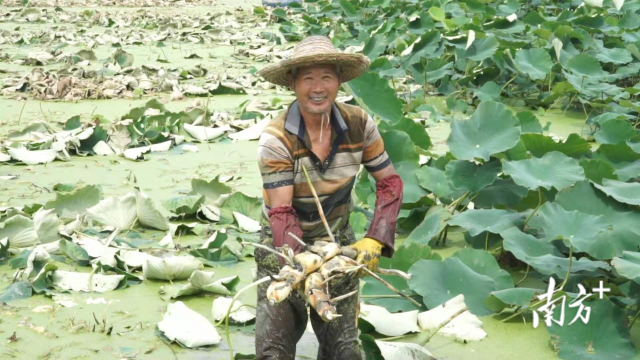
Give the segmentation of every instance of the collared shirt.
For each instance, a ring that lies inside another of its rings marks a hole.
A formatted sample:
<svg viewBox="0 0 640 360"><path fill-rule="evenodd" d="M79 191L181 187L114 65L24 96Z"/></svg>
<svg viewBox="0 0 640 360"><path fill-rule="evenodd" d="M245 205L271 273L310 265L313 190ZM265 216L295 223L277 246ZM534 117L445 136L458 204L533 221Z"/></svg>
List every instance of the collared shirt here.
<svg viewBox="0 0 640 360"><path fill-rule="evenodd" d="M348 222L350 212L353 208L351 193L361 164L370 172L379 171L390 165L390 160L385 150L383 141L373 120L365 111L358 107L346 104L335 103L332 107L330 123L331 127L331 149L326 159L322 161L311 151L312 145L299 109L299 105L296 100L289 108L272 120L262 132L258 146L258 161L263 181L264 213L266 218L270 205L264 189L273 189L284 186L294 186L292 205L296 211L305 240L310 239L317 240L327 238L326 230L321 222L313 196L302 169L304 165L321 202L326 217L333 232L342 229Z"/></svg>

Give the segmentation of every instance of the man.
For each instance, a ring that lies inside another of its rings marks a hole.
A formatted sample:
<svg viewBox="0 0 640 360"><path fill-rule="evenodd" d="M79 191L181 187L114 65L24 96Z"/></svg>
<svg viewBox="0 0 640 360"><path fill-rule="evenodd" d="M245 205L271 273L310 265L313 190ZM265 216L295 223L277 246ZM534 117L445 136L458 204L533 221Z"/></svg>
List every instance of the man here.
<svg viewBox="0 0 640 360"><path fill-rule="evenodd" d="M337 51L325 36L311 36L299 43L290 59L268 67L259 72L266 80L279 85L290 86L297 98L288 109L270 122L261 135L258 147L258 161L263 180L264 213L269 225L264 224L261 236L262 244L279 248L288 244L297 254L303 247L288 235L289 231L308 243L329 239L302 169L305 166L323 207L326 218L335 237L343 245L350 245L359 252L358 260L372 270L376 269L381 255L392 256L397 217L402 201L403 184L388 158L382 139L373 120L359 107L334 102L341 84L365 73L370 61L361 54L344 54ZM283 302L271 305L266 298L267 283L258 287L256 330L256 352L258 359L294 359L296 344L304 333L307 323L307 309L304 299L295 291ZM319 342L318 359L361 359L358 342L357 320L359 308L359 296L351 296L336 304L337 312L342 316L325 323L314 311L310 311L311 323ZM356 242L348 222L352 205L351 194L361 163L376 181L377 197L373 220L365 238ZM277 256L257 248L255 254L259 278L278 273L282 265ZM330 288L330 296L334 297L359 289L358 278L348 278Z"/></svg>

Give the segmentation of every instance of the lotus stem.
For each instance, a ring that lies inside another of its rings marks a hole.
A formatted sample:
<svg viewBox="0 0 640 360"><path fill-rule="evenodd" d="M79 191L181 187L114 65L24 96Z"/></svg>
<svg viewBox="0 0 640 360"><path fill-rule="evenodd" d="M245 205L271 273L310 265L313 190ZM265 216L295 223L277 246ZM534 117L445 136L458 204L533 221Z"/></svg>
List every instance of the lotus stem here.
<svg viewBox="0 0 640 360"><path fill-rule="evenodd" d="M344 299L354 295L358 293L359 291L360 290L356 290L349 293L339 296L336 297L330 300L334 303L340 301Z"/></svg>
<svg viewBox="0 0 640 360"><path fill-rule="evenodd" d="M120 230L119 228L116 228L108 238L105 244L108 247L118 234L119 234Z"/></svg>
<svg viewBox="0 0 640 360"><path fill-rule="evenodd" d="M530 266L528 263L527 266L525 274L523 278L515 284L516 287L523 282L524 282L524 281L527 277L529 273L530 267Z"/></svg>
<svg viewBox="0 0 640 360"><path fill-rule="evenodd" d="M305 177L310 188L315 201L316 205L318 209L319 215L326 229L328 235L334 243L336 242L335 238L326 219L323 209L318 196L309 176L305 166L303 164L302 167Z"/></svg>
<svg viewBox="0 0 640 360"><path fill-rule="evenodd" d="M271 279L269 276L266 276L254 282L249 284L238 291L234 297L233 297L226 314L224 319L225 323L225 333L227 342L229 347L230 357L231 360L234 360L234 354L230 337L229 326L229 316L233 307L233 305L240 295L245 291L249 289L259 285Z"/></svg>
<svg viewBox="0 0 640 360"><path fill-rule="evenodd" d="M456 318L463 313L469 309L465 305L465 307L461 309L446 321L439 325L429 336L425 341L423 341L421 345L424 346L430 341L433 336L445 326L455 319Z"/></svg>
<svg viewBox="0 0 640 360"><path fill-rule="evenodd" d="M387 275L398 276L404 279L405 280L409 280L411 279L411 275L396 269L389 269L377 268L376 272L382 275Z"/></svg>
<svg viewBox="0 0 640 360"><path fill-rule="evenodd" d="M567 273L565 278L562 284L560 285L559 290L562 290L566 284L570 276L571 269L572 265L572 260L573 246L574 245L570 244L569 255L569 261Z"/></svg>
<svg viewBox="0 0 640 360"><path fill-rule="evenodd" d="M307 245L306 243L297 236L291 232L288 232L289 237L290 236L304 247L308 246Z"/></svg>
<svg viewBox="0 0 640 360"><path fill-rule="evenodd" d="M407 295L401 292L388 282L376 274L372 271L365 267L363 267L362 270L372 277L380 282L392 291L406 299L419 308L422 306L422 305ZM344 256L342 258L349 262L360 265L356 261Z"/></svg>
<svg viewBox="0 0 640 360"><path fill-rule="evenodd" d="M633 326L636 320L637 320L640 315L640 310L639 310L631 321L629 326L630 330Z"/></svg>
<svg viewBox="0 0 640 360"><path fill-rule="evenodd" d="M523 231L529 221L533 216L539 209L542 205L542 196L540 186L538 189L539 201L539 203L538 204L534 210L527 218L523 224Z"/></svg>

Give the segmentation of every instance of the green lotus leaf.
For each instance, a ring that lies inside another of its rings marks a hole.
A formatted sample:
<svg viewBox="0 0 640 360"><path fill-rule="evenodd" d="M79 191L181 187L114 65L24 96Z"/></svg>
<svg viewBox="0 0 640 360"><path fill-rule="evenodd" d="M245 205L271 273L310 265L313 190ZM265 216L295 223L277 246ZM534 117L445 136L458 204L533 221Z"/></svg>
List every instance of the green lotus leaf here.
<svg viewBox="0 0 640 360"><path fill-rule="evenodd" d="M624 163L617 164L617 167L614 173L620 181L627 181L636 178L640 177L640 159L631 163L624 162Z"/></svg>
<svg viewBox="0 0 640 360"><path fill-rule="evenodd" d="M419 260L408 270L412 277L408 282L410 288L423 297L423 301L430 309L442 304L459 294L463 294L470 312L478 316L490 315L492 311L485 306L484 301L493 291L514 287L510 274L501 269L492 255L486 251L473 249L463 249L443 261L429 260Z"/></svg>
<svg viewBox="0 0 640 360"><path fill-rule="evenodd" d="M600 145L598 149L594 154L594 158L601 158L613 163L633 162L639 160L640 160L640 153L636 152L628 143L621 142L623 143L611 144L604 144Z"/></svg>
<svg viewBox="0 0 640 360"><path fill-rule="evenodd" d="M589 143L578 135L574 133L570 134L564 142L555 142L551 137L540 134L528 133L530 134L523 134L521 138L527 150L535 157L541 157L545 154L554 151L558 151L568 156L575 158L579 158L587 154L591 151L591 147Z"/></svg>
<svg viewBox="0 0 640 360"><path fill-rule="evenodd" d="M396 170L403 180L404 184L403 193L403 203L415 203L428 194L425 190L419 186L416 175L419 168L418 161L419 157L416 151L416 147L407 133L395 130L382 132L381 136L384 141L386 150Z"/></svg>
<svg viewBox="0 0 640 360"><path fill-rule="evenodd" d="M640 253L636 252L627 251L623 251L621 257L617 257L611 260L611 264L616 270L619 274L639 284L640 284Z"/></svg>
<svg viewBox="0 0 640 360"><path fill-rule="evenodd" d="M439 57L442 53L441 49L441 35L436 29L422 34L418 42L413 45L413 50L410 55L407 56L403 65L406 68L414 64L422 61L422 59L431 59Z"/></svg>
<svg viewBox="0 0 640 360"><path fill-rule="evenodd" d="M446 175L449 180L452 187L456 190L467 191L471 193L475 193L479 191L483 188L492 184L497 180L497 176L502 170L500 161L494 160L481 165L477 165L473 162L461 160L455 160L450 162L446 166Z"/></svg>
<svg viewBox="0 0 640 360"><path fill-rule="evenodd" d="M521 49L516 52L515 62L521 72L529 76L533 80L544 80L547 75L551 71L553 64L551 57L546 50L539 48L534 48L530 49Z"/></svg>
<svg viewBox="0 0 640 360"><path fill-rule="evenodd" d="M205 199L205 196L195 195L190 196L180 196L171 198L165 201L163 204L166 209L177 215L185 214L186 215L191 215L196 213Z"/></svg>
<svg viewBox="0 0 640 360"><path fill-rule="evenodd" d="M192 191L189 195L202 195L206 196L207 202L215 202L221 195L231 193L232 191L231 187L220 182L219 180L219 176L216 176L215 178L209 181L202 179L197 178L191 180Z"/></svg>
<svg viewBox="0 0 640 360"><path fill-rule="evenodd" d="M569 259L560 253L559 250L546 239L538 239L531 235L525 233L514 227L505 231L500 234L503 238L503 245L504 249L510 252L518 259L529 265L534 269L544 275L554 275L561 279L564 279L569 269ZM574 257L571 266L571 273L588 272L594 272L600 269L609 270L610 268L607 263L600 261L592 261L585 257L578 259Z"/></svg>
<svg viewBox="0 0 640 360"><path fill-rule="evenodd" d="M615 180L607 179L603 179L603 185L594 184L597 188L618 201L624 203L632 205L640 205L640 183L631 183L623 182Z"/></svg>
<svg viewBox="0 0 640 360"><path fill-rule="evenodd" d="M595 138L598 143L605 144L614 144L622 142L628 139L636 134L636 133L632 126L627 121L623 120L614 119L606 122L601 125L601 130L595 134Z"/></svg>
<svg viewBox="0 0 640 360"><path fill-rule="evenodd" d="M455 157L462 160L471 160L475 158L479 158L488 161L491 155L508 150L515 146L518 142L520 135L519 123L510 110L507 109L503 104L491 101L485 101L480 104L472 116L467 121L452 120L451 133L447 140L447 144Z"/></svg>
<svg viewBox="0 0 640 360"><path fill-rule="evenodd" d="M498 99L500 96L501 89L499 85L492 81L488 81L479 88L475 90L475 94L480 101L489 101Z"/></svg>
<svg viewBox="0 0 640 360"><path fill-rule="evenodd" d="M422 166L416 173L419 185L433 193L437 198L444 198L449 196L454 191L449 184L449 180L446 175L445 172L436 168L427 166Z"/></svg>
<svg viewBox="0 0 640 360"><path fill-rule="evenodd" d="M497 49L499 44L497 39L493 36L488 36L483 38L475 40L470 47L463 51L459 54L459 58L464 59L470 59L476 61L482 61L494 55Z"/></svg>
<svg viewBox="0 0 640 360"><path fill-rule="evenodd" d="M543 130L541 125L539 121L533 112L529 111L522 111L524 112L519 112L515 115L519 121L522 133L537 133L541 134Z"/></svg>
<svg viewBox="0 0 640 360"><path fill-rule="evenodd" d="M404 116L401 120L392 126L392 129L402 131L408 134L414 144L419 147L427 151L432 145L431 140L425 128L422 124Z"/></svg>
<svg viewBox="0 0 640 360"><path fill-rule="evenodd" d="M342 8L346 16L350 17L354 17L357 15L357 11L353 4L348 0L339 0L340 7Z"/></svg>
<svg viewBox="0 0 640 360"><path fill-rule="evenodd" d="M604 216L614 229L599 233L596 240L586 252L597 259L610 259L616 256L620 256L624 250L635 251L640 247L640 211L630 211L622 204L594 189L588 181L577 182L573 187L565 189L559 192L555 201L567 210L575 210L596 216L600 215Z"/></svg>
<svg viewBox="0 0 640 360"><path fill-rule="evenodd" d="M587 54L581 53L571 58L566 64L566 68L570 70L574 73L581 76L586 77L600 77L604 75L602 68L598 60Z"/></svg>
<svg viewBox="0 0 640 360"><path fill-rule="evenodd" d="M630 339L630 335L626 317L623 311L607 299L582 303L590 308L590 317L586 324L578 318L573 322L578 314L579 306L566 306L564 327L554 323L546 329L551 336L551 340L559 358L569 360L600 359L604 360L617 359L630 359L636 357L637 351ZM560 316L554 313L556 320Z"/></svg>
<svg viewBox="0 0 640 360"><path fill-rule="evenodd" d="M470 236L476 236L485 231L498 234L514 226L520 226L524 221L525 215L521 213L516 213L511 211L495 209L479 209L477 210L468 210L455 215L449 222L449 225L460 226L468 230Z"/></svg>
<svg viewBox="0 0 640 360"><path fill-rule="evenodd" d="M603 63L612 63L618 65L626 64L631 62L633 60L632 55L629 51L623 48L608 48L600 47L595 55L596 59Z"/></svg>
<svg viewBox="0 0 640 360"><path fill-rule="evenodd" d="M548 189L555 188L559 190L584 179L584 170L579 165L577 161L559 152L554 151L546 154L541 158L534 158L526 160L514 161L507 161L503 162L503 169L504 173L511 176L516 184L535 190L541 187Z"/></svg>
<svg viewBox="0 0 640 360"><path fill-rule="evenodd" d="M405 242L396 251L391 259L382 257L380 263L380 267L400 270L405 272L409 271L410 267L417 261L425 259L431 259L438 260L439 256L433 253L427 244L409 243ZM406 299L398 297L384 297L390 295L395 295L395 293L375 279L368 277L364 279L365 283L362 290L363 295L370 296L364 302L385 307L389 312L408 311L416 310L416 306ZM405 293L412 293L407 283L408 282L397 276L385 276L381 276L399 290ZM377 298L369 298L374 295L383 297ZM420 297L416 297L419 302Z"/></svg>
<svg viewBox="0 0 640 360"><path fill-rule="evenodd" d="M45 205L45 209L54 209L60 218L70 220L75 219L77 215L84 215L87 209L95 205L100 201L102 194L100 187L93 185L87 185L65 193L57 192L55 200L47 202Z"/></svg>
<svg viewBox="0 0 640 360"><path fill-rule="evenodd" d="M490 297L485 300L485 305L491 310L495 312L499 312L510 306L514 306L523 307L529 305L535 294L541 292L540 290L528 288L512 288L510 289L498 290L491 293Z"/></svg>
<svg viewBox="0 0 640 360"><path fill-rule="evenodd" d="M578 211L567 211L560 204L547 202L539 210L531 219L528 225L533 228L543 232L545 238L552 239L564 239L567 245L572 244L576 251L586 252L596 239L599 233L607 231L610 226L605 217L601 215L597 216L583 213Z"/></svg>
<svg viewBox="0 0 640 360"><path fill-rule="evenodd" d="M422 222L410 233L406 240L407 243L412 243L427 244L437 235L442 231L451 217L451 214L441 206L433 206L428 211Z"/></svg>
<svg viewBox="0 0 640 360"><path fill-rule="evenodd" d="M113 55L114 60L119 64L121 68L129 67L133 65L134 61L134 56L131 54L126 52L120 48L118 48Z"/></svg>
<svg viewBox="0 0 640 360"><path fill-rule="evenodd" d="M615 168L608 162L601 160L593 160L585 159L580 161L580 165L584 170L586 179L593 181L594 183L601 184L604 178L617 180L617 176L614 174Z"/></svg>
<svg viewBox="0 0 640 360"><path fill-rule="evenodd" d="M398 121L403 117L402 104L396 95L394 90L389 85L388 80L381 78L376 72L367 72L361 76L342 85L347 89L347 91L354 95L359 104L372 113L384 120L393 123Z"/></svg>
<svg viewBox="0 0 640 360"><path fill-rule="evenodd" d="M38 235L34 226L34 221L27 217L19 214L17 214L7 219L3 222L0 222L0 239L8 238L12 247L20 248L33 246L38 243Z"/></svg>
<svg viewBox="0 0 640 360"><path fill-rule="evenodd" d="M221 207L221 211L230 212L237 212L241 214L249 217L254 220L259 221L261 220L263 214L262 207L262 203L259 199L254 197L250 197L241 192L235 192L228 198L224 202Z"/></svg>
<svg viewBox="0 0 640 360"><path fill-rule="evenodd" d="M492 184L479 191L473 201L476 208L509 207L513 207L519 203L528 193L528 189L518 185L514 182L512 178L503 179L499 178Z"/></svg>

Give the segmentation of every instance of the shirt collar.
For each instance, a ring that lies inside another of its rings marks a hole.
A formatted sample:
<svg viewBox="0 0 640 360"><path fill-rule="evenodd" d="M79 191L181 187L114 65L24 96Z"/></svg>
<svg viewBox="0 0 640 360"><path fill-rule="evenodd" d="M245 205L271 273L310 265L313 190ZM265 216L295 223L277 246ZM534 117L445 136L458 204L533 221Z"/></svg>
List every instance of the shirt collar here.
<svg viewBox="0 0 640 360"><path fill-rule="evenodd" d="M291 105L285 121L285 129L291 133L297 135L300 140L304 141L306 129L300 110L298 101L296 100ZM340 111L334 102L332 105L332 111L331 122L332 126L341 139L348 128L342 116Z"/></svg>

